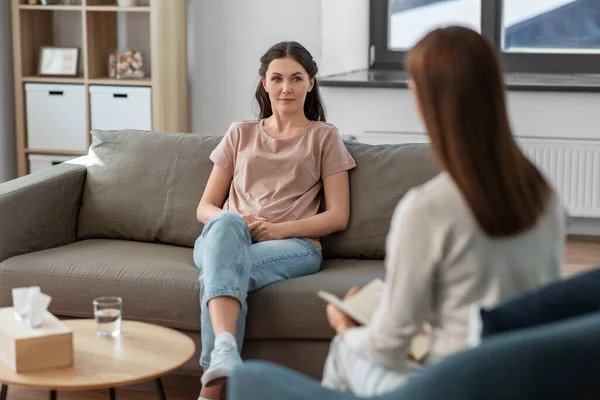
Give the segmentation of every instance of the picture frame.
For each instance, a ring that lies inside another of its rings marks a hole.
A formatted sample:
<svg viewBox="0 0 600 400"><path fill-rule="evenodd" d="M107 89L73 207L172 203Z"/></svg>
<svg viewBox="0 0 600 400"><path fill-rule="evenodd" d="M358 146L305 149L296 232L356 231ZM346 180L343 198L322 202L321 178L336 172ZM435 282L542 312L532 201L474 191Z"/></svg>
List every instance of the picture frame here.
<svg viewBox="0 0 600 400"><path fill-rule="evenodd" d="M38 76L74 77L78 75L79 49L74 47L52 47L44 46L40 48L39 59L38 72Z"/></svg>

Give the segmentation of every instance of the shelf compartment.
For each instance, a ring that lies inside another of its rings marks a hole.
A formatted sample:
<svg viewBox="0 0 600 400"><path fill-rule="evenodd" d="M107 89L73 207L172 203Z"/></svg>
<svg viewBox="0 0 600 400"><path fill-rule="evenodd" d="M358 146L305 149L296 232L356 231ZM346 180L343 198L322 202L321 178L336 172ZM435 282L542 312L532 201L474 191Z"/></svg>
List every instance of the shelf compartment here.
<svg viewBox="0 0 600 400"><path fill-rule="evenodd" d="M83 76L82 31L82 13L72 12L63 10L66 6L28 6L32 7L55 7L55 10L34 9L19 13L20 25L21 55L21 74L26 77L37 76L39 67L39 57L41 47L74 47L79 48L78 75ZM58 79L74 79L66 76Z"/></svg>
<svg viewBox="0 0 600 400"><path fill-rule="evenodd" d="M88 47L88 76L90 83L116 85L129 83L122 83L122 79L115 83L109 77L109 55L115 51L130 49L141 52L143 59L143 70L147 76L151 76L151 51L150 38L151 34L150 25L150 13L144 13L94 12L86 12ZM123 80L131 81L133 86L148 86L153 82L147 78L141 80L124 78ZM94 82L99 79L103 82Z"/></svg>

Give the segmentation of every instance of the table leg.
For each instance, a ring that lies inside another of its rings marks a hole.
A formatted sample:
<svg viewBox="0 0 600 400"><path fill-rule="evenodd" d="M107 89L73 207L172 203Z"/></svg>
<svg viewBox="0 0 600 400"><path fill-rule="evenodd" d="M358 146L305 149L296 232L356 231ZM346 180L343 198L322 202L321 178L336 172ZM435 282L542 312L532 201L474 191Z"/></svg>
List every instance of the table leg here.
<svg viewBox="0 0 600 400"><path fill-rule="evenodd" d="M110 400L116 400L116 395L115 388L109 388L109 396Z"/></svg>
<svg viewBox="0 0 600 400"><path fill-rule="evenodd" d="M51 390L49 393L49 399L52 400L56 400L57 398L57 394L56 390Z"/></svg>
<svg viewBox="0 0 600 400"><path fill-rule="evenodd" d="M166 400L166 396L161 378L156 378L155 381L156 386L159 399L162 400Z"/></svg>
<svg viewBox="0 0 600 400"><path fill-rule="evenodd" d="M4 384L2 384L0 391L0 400L6 400L8 388L8 386Z"/></svg>

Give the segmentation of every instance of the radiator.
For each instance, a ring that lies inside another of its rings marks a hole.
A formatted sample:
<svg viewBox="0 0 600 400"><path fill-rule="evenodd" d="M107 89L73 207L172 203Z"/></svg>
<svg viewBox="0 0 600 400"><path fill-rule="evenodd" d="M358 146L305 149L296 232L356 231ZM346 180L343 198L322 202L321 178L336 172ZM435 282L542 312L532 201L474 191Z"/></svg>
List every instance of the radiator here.
<svg viewBox="0 0 600 400"><path fill-rule="evenodd" d="M600 218L600 141L571 140L528 138L516 138L524 152L544 174L560 195L571 216L580 217L593 217Z"/></svg>

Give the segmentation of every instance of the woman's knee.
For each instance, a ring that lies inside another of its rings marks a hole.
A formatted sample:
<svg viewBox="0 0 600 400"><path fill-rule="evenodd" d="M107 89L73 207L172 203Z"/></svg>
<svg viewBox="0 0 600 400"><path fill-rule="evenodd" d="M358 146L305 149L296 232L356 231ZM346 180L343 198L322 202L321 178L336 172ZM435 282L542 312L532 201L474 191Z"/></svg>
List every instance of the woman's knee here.
<svg viewBox="0 0 600 400"><path fill-rule="evenodd" d="M221 231L226 231L232 233L238 231L242 233L248 229L246 223L242 217L236 213L229 211L222 211L208 221L205 225L203 235L209 232L214 230Z"/></svg>
<svg viewBox="0 0 600 400"><path fill-rule="evenodd" d="M238 214L234 212L224 210L220 212L214 217L209 222L217 222L221 224L230 225L239 225L241 224L245 226L246 224L243 218Z"/></svg>

